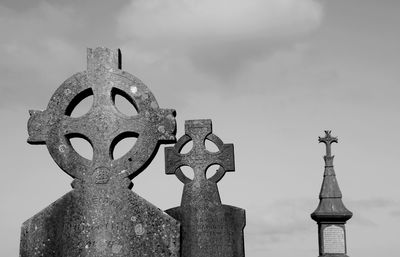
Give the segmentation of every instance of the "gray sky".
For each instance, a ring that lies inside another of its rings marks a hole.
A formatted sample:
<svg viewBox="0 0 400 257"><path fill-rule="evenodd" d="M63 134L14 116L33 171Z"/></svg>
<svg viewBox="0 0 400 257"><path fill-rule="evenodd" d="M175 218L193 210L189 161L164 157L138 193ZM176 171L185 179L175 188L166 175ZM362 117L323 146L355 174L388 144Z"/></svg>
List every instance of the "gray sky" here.
<svg viewBox="0 0 400 257"><path fill-rule="evenodd" d="M1 214L0 225L1 256L18 256L20 224L70 190L71 179L56 166L44 146L28 146L26 126L29 109L44 109L56 88L71 75L86 68L86 47L104 46L122 49L123 69L143 80L155 95L161 107L177 109L178 136L182 136L184 119L212 118L214 131L224 142L235 144L236 172L227 174L219 184L222 202L247 209L247 223L245 230L246 255L253 257L269 256L284 257L294 253L298 256L317 256L317 226L308 216L317 206L323 171L324 146L316 142L325 129L331 129L333 135L339 137L339 144L334 145L335 167L344 203L355 214L347 225L348 252L350 256L381 256L394 257L398 255L398 232L400 228L400 195L398 163L400 137L395 136L400 129L399 107L400 61L400 1L341 0L329 1L295 0L183 0L63 1L1 0L0 5L0 101L3 183L0 189ZM183 186L176 177L164 175L163 146L147 170L134 179L134 191L164 210L179 205Z"/></svg>

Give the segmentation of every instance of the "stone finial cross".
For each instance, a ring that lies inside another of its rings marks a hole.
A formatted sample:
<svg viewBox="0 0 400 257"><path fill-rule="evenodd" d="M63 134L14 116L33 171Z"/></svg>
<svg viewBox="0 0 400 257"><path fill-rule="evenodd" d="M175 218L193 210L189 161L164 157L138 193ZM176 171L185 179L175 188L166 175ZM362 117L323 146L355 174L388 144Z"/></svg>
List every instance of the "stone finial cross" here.
<svg viewBox="0 0 400 257"><path fill-rule="evenodd" d="M336 143L338 143L338 138L336 137L332 137L331 135L331 131L329 130L325 130L325 137L319 137L319 139L318 139L321 144L321 142L324 143L326 146L326 157L331 157L331 144L335 142Z"/></svg>
<svg viewBox="0 0 400 257"><path fill-rule="evenodd" d="M208 119L203 120L189 120L185 122L185 134L177 142L174 147L166 147L165 152L166 174L175 174L182 183L186 184L192 182L192 180L185 176L180 168L183 166L190 166L194 171L194 176L193 181L201 182L207 180L206 176L207 168L214 164L220 165L220 167L212 177L208 179L210 181L216 183L225 175L225 172L234 171L234 149L233 144L225 144L216 136L212 132L212 122ZM208 151L205 147L205 142L206 138L217 145L219 151L215 153ZM193 148L188 153L184 154L179 153L187 142L191 140L193 141Z"/></svg>

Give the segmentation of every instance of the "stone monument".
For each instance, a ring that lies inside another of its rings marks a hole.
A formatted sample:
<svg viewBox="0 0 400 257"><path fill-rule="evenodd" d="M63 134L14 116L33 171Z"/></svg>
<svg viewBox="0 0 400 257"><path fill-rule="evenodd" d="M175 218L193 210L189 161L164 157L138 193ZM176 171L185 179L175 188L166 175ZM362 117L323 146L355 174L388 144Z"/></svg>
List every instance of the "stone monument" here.
<svg viewBox="0 0 400 257"><path fill-rule="evenodd" d="M333 160L334 156L331 155L331 144L339 142L337 138L331 136L331 131L325 131L325 137L323 138L319 137L319 142L326 144L325 166L324 177L319 197L320 201L316 210L311 214L311 218L316 221L318 225L319 245L319 257L347 257L347 250L345 224L352 216L352 213L344 205L342 201L342 195L337 182L333 164Z"/></svg>
<svg viewBox="0 0 400 257"><path fill-rule="evenodd" d="M170 215L181 222L181 251L182 257L244 257L243 231L245 224L245 210L236 207L222 204L217 187L217 182L224 176L226 172L234 171L234 153L232 144L224 144L217 136L212 133L212 125L211 120L190 120L185 122L185 134L178 141L174 147L166 147L165 152L166 174L175 174L180 181L184 184L183 194L180 207L173 208L166 211ZM205 139L211 140L218 147L219 151L215 153L208 151L205 147ZM212 177L207 178L206 175L207 168L216 163L221 166ZM194 172L194 176L193 181L186 176L179 167L188 166L192 168ZM184 154L180 153L183 147L191 140L193 141L193 147L188 153Z"/></svg>
<svg viewBox="0 0 400 257"><path fill-rule="evenodd" d="M47 257L108 257L179 256L180 242L180 225L176 220L130 190L131 180L146 168L156 153L161 143L175 143L175 111L168 109L161 109L152 93L140 80L121 69L121 58L119 50L112 50L104 48L96 48L87 50L87 70L76 74L68 79L59 87L51 98L45 111L31 111L28 126L30 144L45 144L54 160L62 170L74 178L71 191L25 222L22 227L20 251L20 257L42 256ZM72 137L80 137L89 141L93 148L93 160L87 160L75 151L70 142ZM137 137L136 144L124 155L118 159L113 158L113 149L118 141L132 134ZM127 116L118 111L113 100L116 94L122 95L136 107L138 114L134 116ZM78 102L89 95L93 95L94 102L89 112L80 117L71 117L71 113Z"/></svg>

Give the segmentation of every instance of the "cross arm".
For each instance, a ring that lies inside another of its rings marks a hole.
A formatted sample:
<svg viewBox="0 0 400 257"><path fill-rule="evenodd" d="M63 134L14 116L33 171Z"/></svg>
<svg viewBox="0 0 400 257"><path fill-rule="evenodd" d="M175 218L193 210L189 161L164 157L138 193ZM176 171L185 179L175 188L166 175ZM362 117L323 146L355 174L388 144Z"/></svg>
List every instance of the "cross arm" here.
<svg viewBox="0 0 400 257"><path fill-rule="evenodd" d="M50 128L48 124L50 123L50 116L46 110L44 111L35 110L31 110L29 111L30 117L28 121L28 134L29 136L27 142L30 144L45 144L47 139L47 138Z"/></svg>
<svg viewBox="0 0 400 257"><path fill-rule="evenodd" d="M165 160L166 174L175 174L176 170L180 167L186 165L185 158L182 158L182 155L174 149L176 148L174 147L166 147L165 150Z"/></svg>
<svg viewBox="0 0 400 257"><path fill-rule="evenodd" d="M232 144L224 144L221 149L220 152L217 156L220 166L223 167L226 172L233 171L235 171L234 152L234 145Z"/></svg>

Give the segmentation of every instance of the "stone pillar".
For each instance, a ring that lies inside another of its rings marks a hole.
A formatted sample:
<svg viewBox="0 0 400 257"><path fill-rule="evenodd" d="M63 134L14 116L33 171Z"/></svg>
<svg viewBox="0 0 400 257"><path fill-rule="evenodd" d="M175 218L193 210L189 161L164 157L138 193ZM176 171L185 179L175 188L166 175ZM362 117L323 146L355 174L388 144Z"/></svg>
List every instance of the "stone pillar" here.
<svg viewBox="0 0 400 257"><path fill-rule="evenodd" d="M333 165L334 156L331 155L331 145L334 141L336 143L338 142L337 138L331 136L331 131L325 131L325 137L323 138L319 137L319 142L325 143L326 147L326 155L324 156L325 166L324 176L319 197L320 201L316 210L311 214L311 218L317 222L318 226L319 256L322 257L347 257L346 231L345 228L346 221L350 219L353 214L344 205L342 201L342 196L336 177Z"/></svg>

